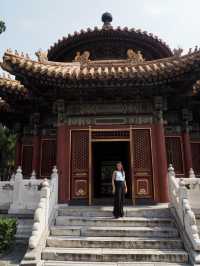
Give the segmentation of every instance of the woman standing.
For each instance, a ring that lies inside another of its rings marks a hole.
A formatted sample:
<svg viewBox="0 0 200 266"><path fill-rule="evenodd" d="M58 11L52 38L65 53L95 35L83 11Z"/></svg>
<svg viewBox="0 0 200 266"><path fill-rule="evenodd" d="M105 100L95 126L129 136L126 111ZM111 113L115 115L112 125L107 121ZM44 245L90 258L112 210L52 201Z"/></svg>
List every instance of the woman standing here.
<svg viewBox="0 0 200 266"><path fill-rule="evenodd" d="M126 192L127 194L127 187L125 178L125 174L122 163L120 162L119 161L116 165L116 169L113 173L112 178L112 185L114 197L114 207L113 214L115 218L123 217L124 215L123 209L124 201L124 196Z"/></svg>

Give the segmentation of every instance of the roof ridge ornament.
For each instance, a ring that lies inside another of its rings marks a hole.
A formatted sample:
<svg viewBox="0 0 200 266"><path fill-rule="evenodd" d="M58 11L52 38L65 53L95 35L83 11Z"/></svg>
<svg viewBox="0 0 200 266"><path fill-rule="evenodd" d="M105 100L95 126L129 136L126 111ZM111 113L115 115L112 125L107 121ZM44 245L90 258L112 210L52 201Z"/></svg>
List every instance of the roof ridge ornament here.
<svg viewBox="0 0 200 266"><path fill-rule="evenodd" d="M174 48L173 51L174 56L179 57L182 55L183 51L184 50L180 47L176 48Z"/></svg>
<svg viewBox="0 0 200 266"><path fill-rule="evenodd" d="M140 52L142 51L138 51L136 52L132 49L128 49L127 52L127 57L128 61L130 61L132 63L143 63L145 60L142 53Z"/></svg>
<svg viewBox="0 0 200 266"><path fill-rule="evenodd" d="M102 22L104 23L102 27L103 29L108 30L113 28L111 24L111 23L113 19L112 14L108 12L106 12L102 14Z"/></svg>
<svg viewBox="0 0 200 266"><path fill-rule="evenodd" d="M35 52L35 54L37 57L39 62L44 62L48 61L48 52L46 51L41 50L43 49L39 49L39 50Z"/></svg>
<svg viewBox="0 0 200 266"><path fill-rule="evenodd" d="M89 56L90 58L90 53L89 51L85 51L81 54L79 50L78 52L77 50L76 55L74 59L75 62L80 62L81 64L85 64L89 62L90 62Z"/></svg>

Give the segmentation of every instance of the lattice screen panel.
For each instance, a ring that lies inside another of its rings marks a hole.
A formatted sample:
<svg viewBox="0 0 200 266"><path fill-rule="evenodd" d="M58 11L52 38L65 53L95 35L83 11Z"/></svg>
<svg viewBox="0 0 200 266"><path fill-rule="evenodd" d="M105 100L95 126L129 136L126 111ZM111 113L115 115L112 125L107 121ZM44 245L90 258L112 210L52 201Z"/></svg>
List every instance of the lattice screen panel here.
<svg viewBox="0 0 200 266"><path fill-rule="evenodd" d="M89 141L88 136L88 132L82 131L74 131L72 137L72 167L73 171L80 171L84 170L88 168L88 158L89 152L88 147Z"/></svg>
<svg viewBox="0 0 200 266"><path fill-rule="evenodd" d="M41 157L40 172L40 176L43 177L50 177L52 170L53 167L56 163L56 140L54 139L45 139L41 140Z"/></svg>
<svg viewBox="0 0 200 266"><path fill-rule="evenodd" d="M132 139L133 147L133 159L134 181L134 197L136 198L145 199L143 198L153 199L153 184L152 163L151 141L150 129L133 129L133 141Z"/></svg>
<svg viewBox="0 0 200 266"><path fill-rule="evenodd" d="M134 167L136 171L141 171L139 170L146 171L151 171L151 149L150 134L149 130L143 129L135 129L137 130L133 130L133 139L134 159Z"/></svg>
<svg viewBox="0 0 200 266"><path fill-rule="evenodd" d="M179 137L166 137L165 140L166 144L166 148L168 165L171 164L172 164L174 168L176 173L179 174L184 174L183 159L182 147L181 138Z"/></svg>

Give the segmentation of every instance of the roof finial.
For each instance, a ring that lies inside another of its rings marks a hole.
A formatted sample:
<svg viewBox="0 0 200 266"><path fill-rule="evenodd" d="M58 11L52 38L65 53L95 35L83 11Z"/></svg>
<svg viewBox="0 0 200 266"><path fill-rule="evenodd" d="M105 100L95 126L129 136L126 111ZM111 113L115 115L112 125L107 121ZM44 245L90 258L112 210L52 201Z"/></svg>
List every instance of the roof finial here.
<svg viewBox="0 0 200 266"><path fill-rule="evenodd" d="M103 13L102 17L102 21L104 24L103 25L103 29L112 29L112 27L111 23L113 19L112 16L112 14L108 12L104 12L106 13Z"/></svg>

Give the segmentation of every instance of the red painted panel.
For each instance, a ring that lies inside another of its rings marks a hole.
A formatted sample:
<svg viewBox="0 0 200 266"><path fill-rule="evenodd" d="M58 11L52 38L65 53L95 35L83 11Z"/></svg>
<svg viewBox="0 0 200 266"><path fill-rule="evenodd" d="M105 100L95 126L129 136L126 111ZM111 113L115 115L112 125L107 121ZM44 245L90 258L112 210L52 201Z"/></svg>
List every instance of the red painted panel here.
<svg viewBox="0 0 200 266"><path fill-rule="evenodd" d="M200 175L200 142L191 142L192 158L193 164L193 168L196 175Z"/></svg>
<svg viewBox="0 0 200 266"><path fill-rule="evenodd" d="M40 177L44 178L46 177L50 177L52 170L53 167L56 163L56 140L54 139L50 139L50 138L48 139L42 139L41 142L40 158L41 156L40 165Z"/></svg>
<svg viewBox="0 0 200 266"><path fill-rule="evenodd" d="M182 144L181 137L177 136L167 136L166 138L165 136L166 147L167 159L168 165L171 164L172 164L175 170L176 174L178 174L183 175L184 173L183 153L183 148Z"/></svg>
<svg viewBox="0 0 200 266"><path fill-rule="evenodd" d="M24 177L30 177L30 176L32 172L32 167L33 151L33 147L32 145L24 144L23 143L22 147L21 164Z"/></svg>
<svg viewBox="0 0 200 266"><path fill-rule="evenodd" d="M62 124L58 126L57 131L57 159L56 157L58 171L59 175L59 202L62 203L67 203L70 199L70 130L66 125Z"/></svg>

